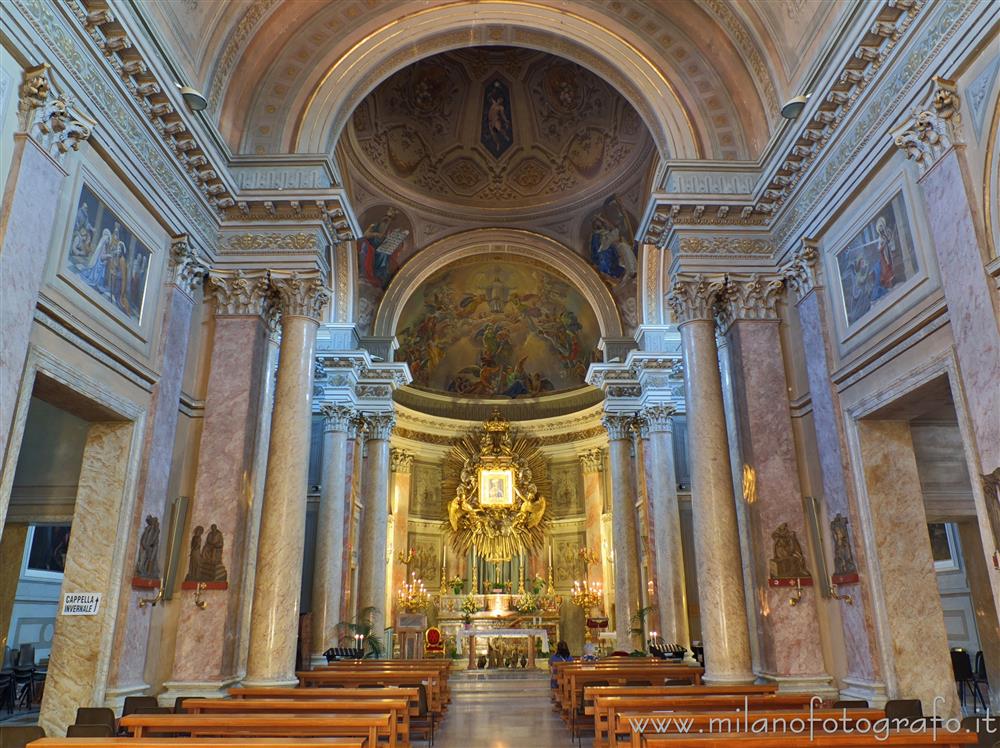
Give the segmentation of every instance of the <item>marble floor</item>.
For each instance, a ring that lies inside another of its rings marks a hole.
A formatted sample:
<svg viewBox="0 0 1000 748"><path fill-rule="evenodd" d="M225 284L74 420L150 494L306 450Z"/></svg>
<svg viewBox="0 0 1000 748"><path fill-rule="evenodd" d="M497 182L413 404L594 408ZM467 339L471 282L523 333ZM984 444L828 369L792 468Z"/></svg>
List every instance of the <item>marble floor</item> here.
<svg viewBox="0 0 1000 748"><path fill-rule="evenodd" d="M569 732L553 709L550 699L548 673L481 673L467 674L457 671L450 680L452 699L444 723L435 735L435 748L568 748L574 745ZM582 745L586 748L593 742L587 737Z"/></svg>

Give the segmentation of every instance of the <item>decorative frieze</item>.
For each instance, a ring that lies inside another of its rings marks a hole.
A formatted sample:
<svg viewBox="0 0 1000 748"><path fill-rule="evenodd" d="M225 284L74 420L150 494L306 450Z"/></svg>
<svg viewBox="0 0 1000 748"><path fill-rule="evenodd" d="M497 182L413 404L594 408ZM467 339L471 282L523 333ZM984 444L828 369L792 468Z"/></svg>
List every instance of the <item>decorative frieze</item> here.
<svg viewBox="0 0 1000 748"><path fill-rule="evenodd" d="M295 271L288 273L271 272L270 277L270 284L276 296L279 309L284 316L304 316L319 322L323 309L331 297L319 274L301 274Z"/></svg>
<svg viewBox="0 0 1000 748"><path fill-rule="evenodd" d="M690 254L704 256L770 256L773 252L773 245L766 239L740 237L713 236L709 237L681 237L679 244L679 250L681 254Z"/></svg>
<svg viewBox="0 0 1000 748"><path fill-rule="evenodd" d="M325 432L348 432L351 427L352 422L356 415L356 411L351 406L336 404L325 404L320 407L320 412L323 417L323 426Z"/></svg>
<svg viewBox="0 0 1000 748"><path fill-rule="evenodd" d="M700 274L694 275L678 273L674 277L666 299L678 324L698 320L706 320L710 321L714 319L714 308L718 295L724 291L726 281L724 275L706 276Z"/></svg>
<svg viewBox="0 0 1000 748"><path fill-rule="evenodd" d="M395 448L390 450L390 468L391 472L398 473L407 474L411 473L412 465L414 459L414 455L404 450Z"/></svg>
<svg viewBox="0 0 1000 748"><path fill-rule="evenodd" d="M776 275L753 274L744 278L728 277L724 289L718 296L716 312L717 320L721 331L725 332L735 320L777 320L777 304L784 290L784 278Z"/></svg>
<svg viewBox="0 0 1000 748"><path fill-rule="evenodd" d="M589 474L603 472L604 466L604 453L602 449L597 448L589 450L580 454L579 458L584 473Z"/></svg>
<svg viewBox="0 0 1000 748"><path fill-rule="evenodd" d="M602 419L602 423L607 431L610 439L614 440L619 439L630 439L634 423L635 418L634 414L605 414Z"/></svg>
<svg viewBox="0 0 1000 748"><path fill-rule="evenodd" d="M265 270L255 271L246 271L240 269L233 271L214 271L209 274L209 287L215 298L217 315L264 315L270 299L269 273Z"/></svg>
<svg viewBox="0 0 1000 748"><path fill-rule="evenodd" d="M934 88L929 106L914 112L912 119L903 124L891 133L894 144L905 152L907 158L917 163L921 173L925 172L952 146L964 142L961 127L960 101L955 82L936 76L933 78Z"/></svg>
<svg viewBox="0 0 1000 748"><path fill-rule="evenodd" d="M391 413L369 413L363 416L368 427L368 439L377 440L388 440L395 425L395 416Z"/></svg>
<svg viewBox="0 0 1000 748"><path fill-rule="evenodd" d="M258 250L314 250L318 248L318 239L315 233L298 232L292 233L259 233L250 232L227 236L222 248L223 253L254 251Z"/></svg>
<svg viewBox="0 0 1000 748"><path fill-rule="evenodd" d="M178 288L189 294L205 277L209 272L210 268L198 255L197 251L192 247L186 235L180 235L171 239L170 264L170 282Z"/></svg>
<svg viewBox="0 0 1000 748"><path fill-rule="evenodd" d="M782 275L787 285L793 292L798 303L812 291L819 286L819 253L815 243L811 240L804 240L801 247L796 251L791 260L781 268Z"/></svg>
<svg viewBox="0 0 1000 748"><path fill-rule="evenodd" d="M667 404L660 404L649 406L642 411L641 414L650 432L656 433L669 432L672 430L672 417L677 413L677 409L673 405Z"/></svg>

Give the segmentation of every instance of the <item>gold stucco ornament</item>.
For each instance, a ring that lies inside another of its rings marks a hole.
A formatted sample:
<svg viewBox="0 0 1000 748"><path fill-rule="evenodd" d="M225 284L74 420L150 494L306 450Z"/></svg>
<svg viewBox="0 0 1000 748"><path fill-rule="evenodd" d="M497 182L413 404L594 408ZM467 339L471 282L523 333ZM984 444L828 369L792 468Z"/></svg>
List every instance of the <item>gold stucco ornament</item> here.
<svg viewBox="0 0 1000 748"><path fill-rule="evenodd" d="M496 408L480 430L468 433L455 442L446 461L443 487L446 495L454 495L447 507L453 546L462 554L474 548L479 555L491 562L508 561L520 553L541 548L547 522L546 512L548 487L547 466L536 439L518 435Z"/></svg>

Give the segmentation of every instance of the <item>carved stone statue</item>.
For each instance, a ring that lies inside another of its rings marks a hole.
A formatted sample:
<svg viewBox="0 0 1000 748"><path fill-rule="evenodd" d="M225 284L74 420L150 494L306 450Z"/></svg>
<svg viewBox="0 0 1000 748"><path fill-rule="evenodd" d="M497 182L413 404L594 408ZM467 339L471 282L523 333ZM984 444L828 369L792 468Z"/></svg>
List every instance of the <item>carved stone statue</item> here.
<svg viewBox="0 0 1000 748"><path fill-rule="evenodd" d="M223 535L216 525L212 524L206 537L201 559L201 581L212 582L227 581L227 572L222 560L224 541Z"/></svg>
<svg viewBox="0 0 1000 748"><path fill-rule="evenodd" d="M803 551L795 532L788 527L787 523L783 523L772 533L773 547L773 556L770 562L770 576L775 579L806 578L811 576L807 567Z"/></svg>
<svg viewBox="0 0 1000 748"><path fill-rule="evenodd" d="M139 578L158 579L160 575L158 563L158 550L160 535L159 519L149 514L146 518L146 525L140 538L135 573Z"/></svg>
<svg viewBox="0 0 1000 748"><path fill-rule="evenodd" d="M191 582L204 581L201 577L202 539L204 528L199 525L194 528L190 545L188 572L185 581Z"/></svg>
<svg viewBox="0 0 1000 748"><path fill-rule="evenodd" d="M834 547L834 575L848 575L858 573L851 545L847 519L838 513L831 523L831 528Z"/></svg>

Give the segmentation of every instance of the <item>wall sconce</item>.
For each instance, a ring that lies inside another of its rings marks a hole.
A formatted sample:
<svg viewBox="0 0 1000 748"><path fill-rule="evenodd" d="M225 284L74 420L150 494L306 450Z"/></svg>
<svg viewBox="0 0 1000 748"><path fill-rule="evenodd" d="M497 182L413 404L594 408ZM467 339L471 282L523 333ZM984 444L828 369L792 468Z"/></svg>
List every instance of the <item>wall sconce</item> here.
<svg viewBox="0 0 1000 748"><path fill-rule="evenodd" d="M794 607L799 603L801 599L803 594L801 582L801 578L796 578L796 587L792 597L789 600L789 605Z"/></svg>
<svg viewBox="0 0 1000 748"><path fill-rule="evenodd" d="M853 605L853 597L849 594L839 594L838 589L838 585L834 582L832 576L829 588L829 595L832 599L845 601L844 602L849 605Z"/></svg>
<svg viewBox="0 0 1000 748"><path fill-rule="evenodd" d="M151 598L145 598L139 597L137 600L138 608L143 609L148 606L155 607L164 597L164 587L163 580L161 579L155 596Z"/></svg>
<svg viewBox="0 0 1000 748"><path fill-rule="evenodd" d="M201 597L202 592L207 589L207 583L203 582L198 582L195 588L194 603L199 609L204 610L208 602Z"/></svg>

